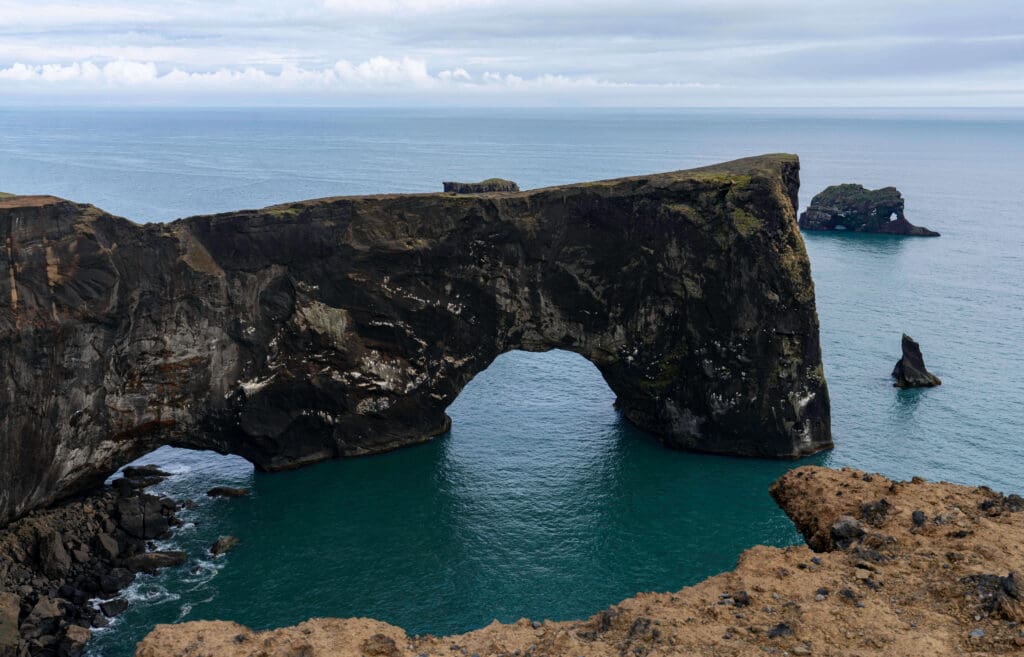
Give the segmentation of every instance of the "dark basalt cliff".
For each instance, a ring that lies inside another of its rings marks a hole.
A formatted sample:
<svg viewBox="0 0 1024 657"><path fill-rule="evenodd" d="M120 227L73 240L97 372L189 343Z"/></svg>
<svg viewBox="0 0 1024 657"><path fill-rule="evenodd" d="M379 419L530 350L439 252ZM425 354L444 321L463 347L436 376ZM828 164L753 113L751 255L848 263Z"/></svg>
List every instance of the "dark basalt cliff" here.
<svg viewBox="0 0 1024 657"><path fill-rule="evenodd" d="M504 351L562 348L581 353L599 368L625 416L672 447L742 455L791 458L830 447L829 400L822 371L813 283L795 215L799 165L796 156L772 155L695 170L511 193L390 195L325 199L141 226L97 209L48 196L0 199L0 404L0 523L101 481L120 465L165 444L239 454L265 470L290 468L328 458L375 453L426 440L448 429L446 409L466 383Z"/></svg>
<svg viewBox="0 0 1024 657"><path fill-rule="evenodd" d="M904 200L900 192L894 187L887 187L876 190L869 190L858 184L842 184L829 187L814 197L806 211L800 215L799 224L802 229L821 231L844 230L861 232L934 237L941 234L923 227L913 225L904 216Z"/></svg>

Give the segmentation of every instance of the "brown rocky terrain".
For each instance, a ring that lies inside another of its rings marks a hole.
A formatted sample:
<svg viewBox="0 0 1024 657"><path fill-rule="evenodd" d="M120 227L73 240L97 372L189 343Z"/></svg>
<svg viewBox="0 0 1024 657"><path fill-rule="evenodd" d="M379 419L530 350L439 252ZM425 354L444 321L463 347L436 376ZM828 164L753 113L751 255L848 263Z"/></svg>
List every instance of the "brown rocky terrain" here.
<svg viewBox="0 0 1024 657"><path fill-rule="evenodd" d="M900 482L854 470L801 467L786 474L772 486L772 494L807 539L807 545L785 548L758 546L743 553L735 569L674 593L642 593L582 621L497 623L456 637L409 636L400 628L370 619L314 619L292 627L258 633L231 622L200 622L157 626L139 645L136 657L303 657L526 656L644 657L662 655L742 656L771 654L867 657L1017 654L1024 652L1024 601L1019 573L1024 569L1024 498L949 483Z"/></svg>

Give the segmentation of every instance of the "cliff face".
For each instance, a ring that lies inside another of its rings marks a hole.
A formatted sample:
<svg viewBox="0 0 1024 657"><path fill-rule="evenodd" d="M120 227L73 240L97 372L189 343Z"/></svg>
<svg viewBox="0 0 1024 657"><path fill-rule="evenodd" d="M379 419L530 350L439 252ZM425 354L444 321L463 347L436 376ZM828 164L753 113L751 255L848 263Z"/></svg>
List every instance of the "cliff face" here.
<svg viewBox="0 0 1024 657"><path fill-rule="evenodd" d="M813 286L795 215L799 164L793 155L746 159L710 168L513 193L393 195L326 199L142 226L89 207L50 197L16 197L0 200L0 440L0 522L102 480L118 466L164 444L237 453L265 470L289 468L328 458L374 453L426 440L448 429L447 407L470 379L506 350L569 349L596 363L626 416L673 447L743 455L790 458L830 447L829 403L821 366Z"/></svg>
<svg viewBox="0 0 1024 657"><path fill-rule="evenodd" d="M855 232L863 232L932 237L940 234L925 228L911 224L904 215L905 202L900 192L894 187L887 187L875 190L869 190L858 184L843 184L828 187L814 197L806 211L800 215L799 224L802 229L820 231L847 230Z"/></svg>
<svg viewBox="0 0 1024 657"><path fill-rule="evenodd" d="M674 593L642 593L581 621L497 623L462 635L410 637L399 627L368 619L314 619L293 627L258 633L232 622L203 621L157 626L138 646L136 657L291 655L343 657L366 655L393 657L472 655L495 657L562 655L596 657L701 655L726 657L776 655L805 655L897 657L1019 654L1024 645L1024 596L1019 578L1024 566L1024 498L1003 496L988 489L922 481L898 482L857 471L804 467L789 472L772 486L772 494L810 544L786 548L759 546L744 552L734 570Z"/></svg>

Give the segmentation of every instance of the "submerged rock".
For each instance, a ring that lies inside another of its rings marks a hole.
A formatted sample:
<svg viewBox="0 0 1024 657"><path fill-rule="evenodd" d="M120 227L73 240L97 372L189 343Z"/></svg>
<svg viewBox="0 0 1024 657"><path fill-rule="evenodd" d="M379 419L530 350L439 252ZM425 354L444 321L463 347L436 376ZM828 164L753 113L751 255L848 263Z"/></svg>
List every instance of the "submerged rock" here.
<svg viewBox="0 0 1024 657"><path fill-rule="evenodd" d="M896 379L893 385L900 388L929 387L941 385L941 379L926 370L919 344L908 335L902 334L902 356L895 366L891 376Z"/></svg>
<svg viewBox="0 0 1024 657"><path fill-rule="evenodd" d="M517 184L511 181L499 178L492 178L475 183L449 182L443 182L443 192L450 193L464 194L498 192L519 192L520 190Z"/></svg>
<svg viewBox="0 0 1024 657"><path fill-rule="evenodd" d="M211 554L215 556L225 553L235 548L240 543L240 539L234 536L222 536L211 546L210 550Z"/></svg>
<svg viewBox="0 0 1024 657"><path fill-rule="evenodd" d="M0 231L9 246L0 249L0 358L10 375L0 379L0 464L0 523L105 481L118 467L164 444L241 455L263 471L285 470L328 459L378 453L430 440L451 427L446 410L468 382L508 350L570 349L594 363L613 392L623 416L675 449L789 459L831 448L830 412L809 261L795 221L800 165L795 155L769 155L692 170L561 186L518 193L382 195L323 199L162 223L135 224L92 207L51 197L17 197L0 202ZM148 507L123 510L135 534L149 539L168 528ZM134 488L127 479L118 489L128 497Z"/></svg>
<svg viewBox="0 0 1024 657"><path fill-rule="evenodd" d="M249 496L249 490L245 488L227 487L214 487L207 491L207 496L211 497L232 498L237 498Z"/></svg>
<svg viewBox="0 0 1024 657"><path fill-rule="evenodd" d="M170 567L179 566L185 563L187 559L187 553L180 551L156 551L139 554L131 557L124 560L125 566L134 571L150 573L154 573L160 569Z"/></svg>
<svg viewBox="0 0 1024 657"><path fill-rule="evenodd" d="M860 232L920 236L940 236L938 232L911 224L904 216L904 200L900 192L894 187L887 187L876 190L869 190L858 184L842 184L829 187L815 196L799 220L800 229L814 231L825 231L844 230Z"/></svg>

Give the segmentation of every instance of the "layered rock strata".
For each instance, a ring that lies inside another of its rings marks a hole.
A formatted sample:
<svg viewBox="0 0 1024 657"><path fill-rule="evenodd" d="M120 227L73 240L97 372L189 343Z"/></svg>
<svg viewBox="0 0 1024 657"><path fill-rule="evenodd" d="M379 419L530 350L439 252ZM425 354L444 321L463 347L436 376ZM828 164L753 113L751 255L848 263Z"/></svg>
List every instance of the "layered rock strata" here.
<svg viewBox="0 0 1024 657"><path fill-rule="evenodd" d="M815 196L799 220L800 227L805 230L820 231L844 230L858 232L934 237L940 233L911 224L904 215L905 202L900 192L894 187L887 187L875 190L869 190L858 184L843 184L828 187Z"/></svg>
<svg viewBox="0 0 1024 657"><path fill-rule="evenodd" d="M567 349L592 360L616 395L622 414L672 447L738 455L791 458L831 447L829 401L822 369L813 282L795 216L800 166L794 155L771 155L700 169L512 193L389 195L324 199L142 226L91 207L51 197L13 197L0 200L0 523L102 481L118 467L164 444L242 455L264 471L291 468L329 458L372 454L427 440L449 429L445 410L467 382L505 351Z"/></svg>
<svg viewBox="0 0 1024 657"><path fill-rule="evenodd" d="M574 656L599 657L693 655L724 656L802 655L880 657L1019 654L1024 647L1024 598L1020 573L1024 572L1024 499L1016 495L1004 496L989 489L913 480L906 483L849 469L836 470L808 466L792 470L773 485L771 493L806 538L808 545L785 548L759 546L743 553L735 570L674 593L642 593L582 621L493 623L484 628L453 637L410 636L398 627L368 619L314 619L290 628L256 632L235 623L206 621L157 626L140 644L135 657L237 657L268 656L341 657L367 655L394 657L473 655L488 657Z"/></svg>

